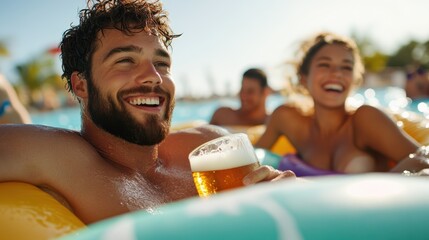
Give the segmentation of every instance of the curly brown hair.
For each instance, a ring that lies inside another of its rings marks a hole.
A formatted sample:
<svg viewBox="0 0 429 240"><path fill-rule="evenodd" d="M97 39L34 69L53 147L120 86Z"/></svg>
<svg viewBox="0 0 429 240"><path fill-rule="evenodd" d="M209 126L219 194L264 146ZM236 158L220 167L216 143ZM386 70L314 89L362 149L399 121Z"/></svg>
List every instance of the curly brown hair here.
<svg viewBox="0 0 429 240"><path fill-rule="evenodd" d="M157 0L153 1L143 0L88 0L87 4L88 8L83 9L79 12L80 22L77 26L73 26L64 32L62 40L60 44L63 71L62 78L67 79L67 90L72 92L71 77L72 73L76 71L83 75L88 81L91 81L91 58L96 48L97 38L97 34L105 29L117 29L128 35L139 32L144 31L150 34L158 36L166 48L170 47L172 40L181 35L175 35L172 31L169 25L167 13L162 7L162 3Z"/></svg>

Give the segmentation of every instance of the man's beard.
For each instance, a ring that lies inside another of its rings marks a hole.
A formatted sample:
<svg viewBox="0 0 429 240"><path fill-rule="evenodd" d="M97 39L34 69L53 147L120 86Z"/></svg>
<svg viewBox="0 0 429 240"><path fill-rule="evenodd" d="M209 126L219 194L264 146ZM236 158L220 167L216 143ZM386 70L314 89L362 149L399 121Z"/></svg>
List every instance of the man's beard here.
<svg viewBox="0 0 429 240"><path fill-rule="evenodd" d="M121 104L119 108L111 97L103 98L99 90L92 83L88 83L88 91L89 95L88 110L93 122L100 128L113 135L134 144L143 145L154 145L159 143L166 138L169 132L172 114L175 102L171 97L171 95L162 90L159 86L153 88L142 86L131 91L135 93L147 93L152 92L161 93L167 96L165 100L167 104L167 110L164 116L161 117L153 114L146 114L146 122L143 124L138 122L126 109L122 101L117 101Z"/></svg>

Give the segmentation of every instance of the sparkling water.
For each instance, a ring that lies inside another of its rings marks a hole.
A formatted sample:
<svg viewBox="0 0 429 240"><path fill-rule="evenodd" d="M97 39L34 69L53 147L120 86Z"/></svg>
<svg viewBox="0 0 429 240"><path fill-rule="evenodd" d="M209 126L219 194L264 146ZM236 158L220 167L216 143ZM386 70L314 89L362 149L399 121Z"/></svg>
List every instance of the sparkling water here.
<svg viewBox="0 0 429 240"><path fill-rule="evenodd" d="M347 102L353 106L358 106L365 104L387 108L394 111L402 111L407 110L419 113L429 117L429 99L423 99L412 101L406 98L404 89L396 87L386 87L384 88L374 88L359 89ZM172 125L198 120L209 121L214 111L221 106L229 106L235 108L239 107L239 102L237 98L222 98L218 99L197 101L178 101L173 114ZM80 130L81 126L80 110L77 106L76 108L66 108L44 113L35 113L31 115L33 123L76 130ZM268 112L287 101L285 97L279 94L273 94L268 98L267 105Z"/></svg>

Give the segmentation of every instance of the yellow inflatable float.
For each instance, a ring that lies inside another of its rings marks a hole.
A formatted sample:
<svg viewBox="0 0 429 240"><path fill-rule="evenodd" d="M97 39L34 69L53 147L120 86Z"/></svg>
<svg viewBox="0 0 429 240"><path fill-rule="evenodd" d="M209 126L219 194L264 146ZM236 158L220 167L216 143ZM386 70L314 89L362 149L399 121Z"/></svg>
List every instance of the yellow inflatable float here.
<svg viewBox="0 0 429 240"><path fill-rule="evenodd" d="M395 113L391 114L396 121L397 125L401 128L422 145L429 145L429 120L425 118L421 115L413 112L405 111L406 112Z"/></svg>
<svg viewBox="0 0 429 240"><path fill-rule="evenodd" d="M77 230L85 227L84 223L80 220L71 212L50 195L32 185L19 182L6 182L0 184L0 239L21 240L35 239L40 240L57 238L71 233Z"/></svg>

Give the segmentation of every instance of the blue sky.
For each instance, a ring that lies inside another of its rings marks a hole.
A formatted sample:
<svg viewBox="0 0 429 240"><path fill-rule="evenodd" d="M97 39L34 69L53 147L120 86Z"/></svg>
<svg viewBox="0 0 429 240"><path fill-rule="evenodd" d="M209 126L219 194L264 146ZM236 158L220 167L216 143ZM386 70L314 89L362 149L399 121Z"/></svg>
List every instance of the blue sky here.
<svg viewBox="0 0 429 240"><path fill-rule="evenodd" d="M332 0L163 0L165 7L169 12L173 30L184 35L173 43L173 72L176 82L178 95L190 94L196 96L203 96L213 92L221 94L237 92L240 84L240 76L247 67L262 67L268 72L270 84L275 88L281 88L284 81L282 63L291 59L299 41L318 31L326 30L348 35L353 31L371 37L382 50L390 52L410 39L425 40L429 39L429 28L427 24L427 12L429 8L429 1L423 0L362 0L356 1ZM0 11L0 39L6 41L11 53L10 58L0 59L0 70L12 81L16 81L16 76L11 70L16 63L21 63L38 56L49 47L56 46L60 40L63 32L73 23L78 23L78 10L85 6L86 0L11 0L3 2Z"/></svg>

